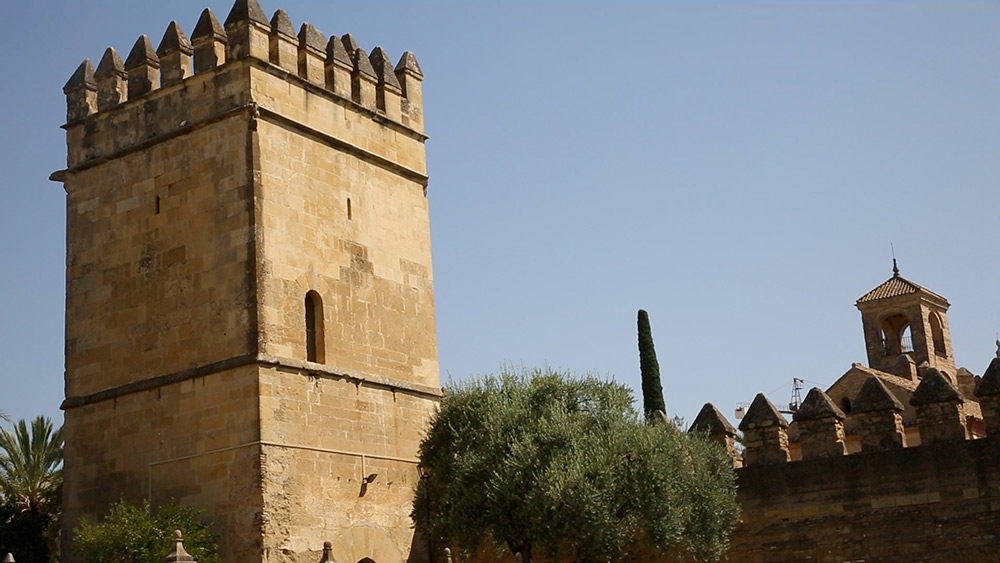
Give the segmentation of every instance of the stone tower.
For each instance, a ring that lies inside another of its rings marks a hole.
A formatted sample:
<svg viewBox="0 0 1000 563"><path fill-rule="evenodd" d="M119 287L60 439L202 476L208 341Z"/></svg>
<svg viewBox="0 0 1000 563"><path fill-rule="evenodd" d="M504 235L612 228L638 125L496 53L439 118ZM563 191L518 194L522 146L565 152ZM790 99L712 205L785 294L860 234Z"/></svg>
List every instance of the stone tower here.
<svg viewBox="0 0 1000 563"><path fill-rule="evenodd" d="M318 561L328 540L336 561L400 562L410 557L413 534L409 513L417 472L416 453L426 421L440 396L432 282L420 67L409 51L394 64L379 46L367 54L350 35L328 39L308 22L296 33L287 14L279 9L269 21L256 0L238 0L222 25L206 8L189 38L174 21L156 48L143 34L124 61L109 47L96 69L85 60L66 84L68 163L52 177L64 183L67 199L67 264L64 535L63 561L73 561L67 538L82 516L93 520L121 496L136 503L148 497L154 505L171 499L202 509L214 525L223 561ZM424 558L418 541L411 558Z"/></svg>
<svg viewBox="0 0 1000 563"><path fill-rule="evenodd" d="M894 259L892 277L858 299L856 305L861 312L867 352L870 367L916 381L918 377L918 367L925 363L945 375L952 383L956 383L956 372L946 311L950 305L945 298L902 277Z"/></svg>

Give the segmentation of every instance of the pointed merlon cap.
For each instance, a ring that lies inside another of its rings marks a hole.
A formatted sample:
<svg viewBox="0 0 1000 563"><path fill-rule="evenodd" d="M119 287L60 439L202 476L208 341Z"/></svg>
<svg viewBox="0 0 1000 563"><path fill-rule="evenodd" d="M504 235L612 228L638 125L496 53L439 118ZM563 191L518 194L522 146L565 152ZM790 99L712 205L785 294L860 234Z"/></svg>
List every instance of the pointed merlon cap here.
<svg viewBox="0 0 1000 563"><path fill-rule="evenodd" d="M180 530L175 530L173 533L173 546L170 552L162 559L162 563L189 562L195 562L194 558L189 554L186 551L183 546L182 534Z"/></svg>
<svg viewBox="0 0 1000 563"><path fill-rule="evenodd" d="M762 393L758 393L749 408L739 426L739 430L745 430L754 426L760 426L777 425L782 428L788 428L789 424L774 406Z"/></svg>
<svg viewBox="0 0 1000 563"><path fill-rule="evenodd" d="M159 59L148 37L144 34L139 37L134 45L125 62L125 70L133 69L144 66L159 67Z"/></svg>
<svg viewBox="0 0 1000 563"><path fill-rule="evenodd" d="M89 59L85 59L78 67L71 76L63 88L63 92L66 93L81 88L85 88L96 89L96 79L94 69Z"/></svg>
<svg viewBox="0 0 1000 563"><path fill-rule="evenodd" d="M937 403L952 402L964 402L964 398L956 387L949 381L935 368L929 368L924 372L923 379L914 392L909 401L911 405L918 406Z"/></svg>
<svg viewBox="0 0 1000 563"><path fill-rule="evenodd" d="M368 76L373 80L377 80L377 76L366 52L363 49L359 48L354 52L353 61L355 70L360 74Z"/></svg>
<svg viewBox="0 0 1000 563"><path fill-rule="evenodd" d="M881 411L890 411L900 412L904 411L904 405L891 393L882 380L875 376L869 376L861 388L852 405L852 411L858 413Z"/></svg>
<svg viewBox="0 0 1000 563"><path fill-rule="evenodd" d="M830 399L821 389L815 387L810 390L805 399L793 415L794 421L807 421L831 418L835 418L842 421L846 416Z"/></svg>
<svg viewBox="0 0 1000 563"><path fill-rule="evenodd" d="M282 9L278 9L274 14L270 22L270 26L272 33L280 34L290 39L295 39L296 37L295 31L290 19L286 11Z"/></svg>
<svg viewBox="0 0 1000 563"><path fill-rule="evenodd" d="M359 47L357 43L354 39L352 35L348 33L344 35L341 39L343 45L348 54L353 57L353 55Z"/></svg>
<svg viewBox="0 0 1000 563"><path fill-rule="evenodd" d="M975 391L977 397L1000 395L1000 356L993 359L980 381Z"/></svg>
<svg viewBox="0 0 1000 563"><path fill-rule="evenodd" d="M116 51L113 47L108 47L105 52L96 70L95 77L98 79L124 75L125 71L124 63Z"/></svg>
<svg viewBox="0 0 1000 563"><path fill-rule="evenodd" d="M300 28L298 36L300 47L306 47L317 50L321 52L326 48L328 44L326 38L322 33L311 24L305 21Z"/></svg>
<svg viewBox="0 0 1000 563"><path fill-rule="evenodd" d="M401 90L401 86L394 72L393 66L389 57L382 47L378 46L372 52L369 59L380 82L396 87Z"/></svg>
<svg viewBox="0 0 1000 563"><path fill-rule="evenodd" d="M395 72L404 71L408 71L416 74L419 78L423 78L423 74L421 69L414 54L409 51L405 51L398 62L395 68Z"/></svg>
<svg viewBox="0 0 1000 563"><path fill-rule="evenodd" d="M270 26L265 14L257 0L236 0L225 22L226 27L238 23L246 21L254 22L266 26Z"/></svg>
<svg viewBox="0 0 1000 563"><path fill-rule="evenodd" d="M227 37L224 29L214 14L209 8L205 8L202 13L192 33L192 39L196 41L205 38L213 38L221 40L225 40Z"/></svg>
<svg viewBox="0 0 1000 563"><path fill-rule="evenodd" d="M176 21L172 21L167 28L156 51L157 56L161 56L178 51L186 55L191 55L193 50L190 42L179 25Z"/></svg>
<svg viewBox="0 0 1000 563"><path fill-rule="evenodd" d="M335 35L330 38L326 49L328 61L336 61L348 66L353 66L350 55L344 46L344 42Z"/></svg>
<svg viewBox="0 0 1000 563"><path fill-rule="evenodd" d="M690 427L690 431L706 431L710 434L725 434L734 437L737 433L736 429L732 426L718 410L715 406L710 403L706 403L701 410Z"/></svg>

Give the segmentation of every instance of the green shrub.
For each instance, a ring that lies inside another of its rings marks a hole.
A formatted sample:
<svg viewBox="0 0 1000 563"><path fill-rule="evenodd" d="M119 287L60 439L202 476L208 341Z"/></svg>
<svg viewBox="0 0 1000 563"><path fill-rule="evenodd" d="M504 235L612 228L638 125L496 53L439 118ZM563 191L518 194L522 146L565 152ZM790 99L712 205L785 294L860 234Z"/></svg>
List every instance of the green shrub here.
<svg viewBox="0 0 1000 563"><path fill-rule="evenodd" d="M73 532L73 550L87 563L159 563L172 547L172 535L174 530L182 530L185 549L200 563L219 563L216 544L207 525L200 520L200 512L172 501L152 511L148 500L144 500L141 506L132 505L123 499L111 506L102 522L94 523L82 518L79 526Z"/></svg>

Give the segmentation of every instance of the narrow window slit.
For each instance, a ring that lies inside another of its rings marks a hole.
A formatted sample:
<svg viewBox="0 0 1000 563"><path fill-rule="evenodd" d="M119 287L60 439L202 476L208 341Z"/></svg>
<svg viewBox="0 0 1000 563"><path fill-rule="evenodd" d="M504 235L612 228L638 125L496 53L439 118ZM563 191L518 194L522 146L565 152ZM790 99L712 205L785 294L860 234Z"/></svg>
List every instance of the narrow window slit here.
<svg viewBox="0 0 1000 563"><path fill-rule="evenodd" d="M352 221L352 210L351 199L347 198L346 204L347 214L347 218Z"/></svg>

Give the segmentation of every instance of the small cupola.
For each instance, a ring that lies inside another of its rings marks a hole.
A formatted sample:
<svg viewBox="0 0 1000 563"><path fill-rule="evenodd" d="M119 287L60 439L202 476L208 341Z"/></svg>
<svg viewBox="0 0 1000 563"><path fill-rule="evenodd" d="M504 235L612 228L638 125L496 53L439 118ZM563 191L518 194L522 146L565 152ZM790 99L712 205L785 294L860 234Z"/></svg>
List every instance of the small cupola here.
<svg viewBox="0 0 1000 563"><path fill-rule="evenodd" d="M858 299L856 305L861 312L869 366L874 369L912 380L918 379L918 367L924 364L939 371L953 383L957 380L946 311L951 306L945 298L902 277L895 259L893 259L893 276Z"/></svg>

